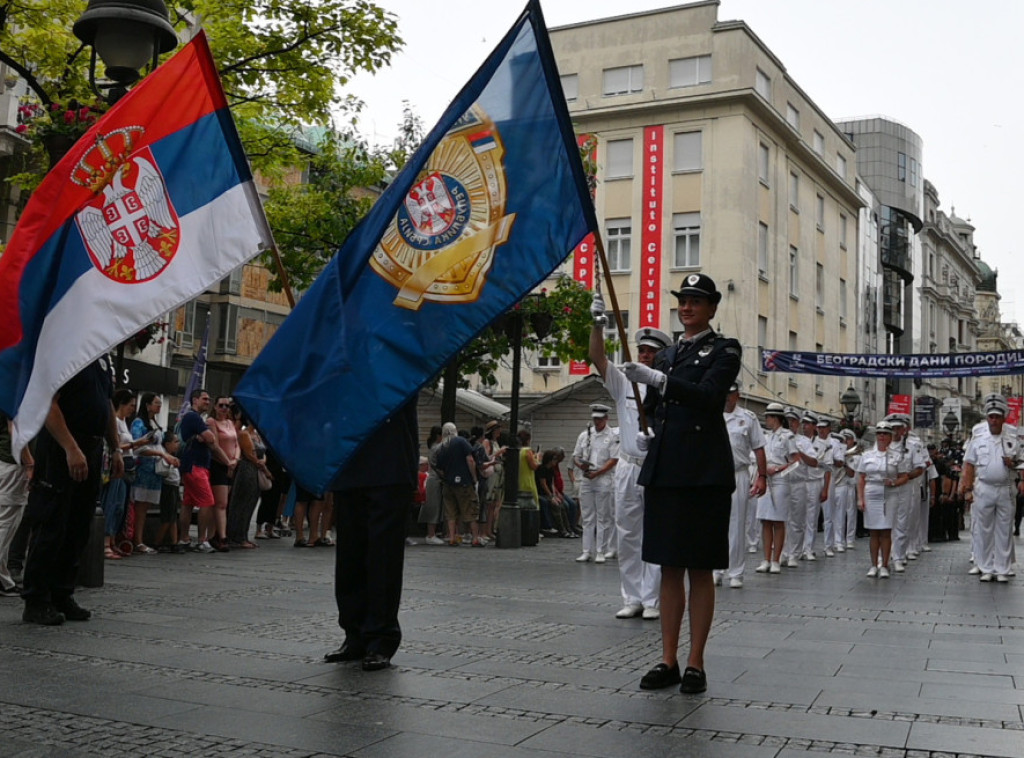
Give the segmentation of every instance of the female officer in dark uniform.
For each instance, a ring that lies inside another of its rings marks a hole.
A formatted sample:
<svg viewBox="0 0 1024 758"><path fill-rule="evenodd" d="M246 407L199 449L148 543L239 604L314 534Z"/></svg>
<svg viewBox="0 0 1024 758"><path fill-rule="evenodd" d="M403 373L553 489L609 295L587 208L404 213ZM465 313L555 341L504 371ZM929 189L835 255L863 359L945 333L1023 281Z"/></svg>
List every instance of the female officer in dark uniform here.
<svg viewBox="0 0 1024 758"><path fill-rule="evenodd" d="M627 362L623 368L628 379L650 385L644 406L654 426L654 437L637 441L650 447L638 481L645 487L643 561L662 565L660 598L663 660L641 679L641 689L658 689L678 683L685 694L706 691L703 655L713 618L715 597L712 571L728 566L728 533L732 491L735 485L731 447L723 415L725 398L740 369L741 349L738 341L718 336L709 326L722 296L711 278L702 274L687 275L679 291L672 292L678 299L678 315L685 329L682 340L658 354L653 368ZM688 573L690 590L690 650L685 671L681 678L677 657L681 624L686 604L685 581Z"/></svg>

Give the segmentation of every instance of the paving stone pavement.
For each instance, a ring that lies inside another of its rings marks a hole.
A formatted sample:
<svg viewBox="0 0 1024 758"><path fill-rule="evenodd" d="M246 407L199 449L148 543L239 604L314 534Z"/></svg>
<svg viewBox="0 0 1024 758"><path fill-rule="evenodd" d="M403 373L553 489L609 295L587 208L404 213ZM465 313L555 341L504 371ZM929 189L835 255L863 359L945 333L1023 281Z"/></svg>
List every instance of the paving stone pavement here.
<svg viewBox="0 0 1024 758"><path fill-rule="evenodd" d="M0 598L0 756L253 756L378 758L423 755L522 758L530 756L811 758L825 754L889 758L1024 757L1024 575L1006 584L983 584L968 574L968 542L940 544L890 580L868 580L866 541L859 539L855 550L769 576L752 573L759 557L751 555L743 589L721 588L706 662L710 688L704 696L638 690L638 677L660 658L658 622L614 619L620 604L616 564L576 564L576 541L554 539L520 550L408 547L401 623L406 636L390 670L366 674L355 664L330 665L320 659L341 642L333 601L333 549L292 549L290 540L261 541L259 549L222 554L154 555L107 563L105 587L78 592L79 603L95 611L92 621L51 628L23 625L18 599Z"/></svg>

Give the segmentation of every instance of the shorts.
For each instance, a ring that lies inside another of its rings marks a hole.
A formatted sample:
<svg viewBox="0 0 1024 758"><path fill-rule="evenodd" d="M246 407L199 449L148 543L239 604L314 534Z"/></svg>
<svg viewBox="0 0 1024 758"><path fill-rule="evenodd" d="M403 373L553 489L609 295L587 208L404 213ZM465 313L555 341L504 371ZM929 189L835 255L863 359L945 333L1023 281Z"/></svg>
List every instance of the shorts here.
<svg viewBox="0 0 1024 758"><path fill-rule="evenodd" d="M180 511L182 501L180 487L176 485L164 484L161 489L160 502L160 524L177 523Z"/></svg>
<svg viewBox="0 0 1024 758"><path fill-rule="evenodd" d="M210 483L210 470L199 466L194 466L190 472L182 474L184 489L184 505L188 507L208 508L214 506L215 502Z"/></svg>
<svg viewBox="0 0 1024 758"><path fill-rule="evenodd" d="M442 497L444 505L446 520L451 521L475 521L479 515L479 502L475 485L451 485L442 483Z"/></svg>
<svg viewBox="0 0 1024 758"><path fill-rule="evenodd" d="M228 467L216 461L211 461L209 472L209 482L210 486L231 486L231 478L228 473Z"/></svg>

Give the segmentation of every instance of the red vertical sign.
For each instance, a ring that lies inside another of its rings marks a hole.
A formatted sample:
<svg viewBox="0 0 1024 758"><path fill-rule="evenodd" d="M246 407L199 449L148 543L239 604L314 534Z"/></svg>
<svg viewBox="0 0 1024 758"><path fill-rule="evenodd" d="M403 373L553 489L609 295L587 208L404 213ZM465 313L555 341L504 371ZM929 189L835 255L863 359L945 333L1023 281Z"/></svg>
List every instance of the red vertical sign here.
<svg viewBox="0 0 1024 758"><path fill-rule="evenodd" d="M909 416L912 412L912 395L893 394L890 399L888 409L889 414L895 413Z"/></svg>
<svg viewBox="0 0 1024 758"><path fill-rule="evenodd" d="M1024 397L1018 396L1009 396L1007 400L1009 408L1009 413L1006 419L1006 423L1016 426L1021 425L1022 411L1024 408Z"/></svg>
<svg viewBox="0 0 1024 758"><path fill-rule="evenodd" d="M662 231L663 159L664 126L645 127L644 134L642 178L642 208L640 308L639 326L660 328L660 295Z"/></svg>
<svg viewBox="0 0 1024 758"><path fill-rule="evenodd" d="M586 236L573 252L573 278L589 290L594 288L594 259L596 252L594 235L591 233ZM585 361L571 361L569 367L569 375L585 376L589 375L590 371L589 363ZM578 144L582 147L587 140L592 140L591 158L596 160L596 139L593 139L593 135L583 134L577 137Z"/></svg>

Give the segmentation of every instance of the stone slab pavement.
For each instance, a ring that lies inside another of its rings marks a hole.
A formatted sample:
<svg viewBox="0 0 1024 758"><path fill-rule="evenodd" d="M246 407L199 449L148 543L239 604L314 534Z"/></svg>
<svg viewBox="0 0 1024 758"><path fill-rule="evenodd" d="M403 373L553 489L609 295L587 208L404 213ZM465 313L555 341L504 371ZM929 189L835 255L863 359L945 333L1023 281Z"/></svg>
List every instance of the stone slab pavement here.
<svg viewBox="0 0 1024 758"><path fill-rule="evenodd" d="M891 758L1024 757L1024 575L1006 584L983 584L967 574L969 542L939 544L891 580L868 580L866 540L850 552L773 575L754 574L752 555L743 589L721 588L706 662L710 688L702 697L638 690L639 676L660 659L659 622L614 619L621 602L616 562L577 564L578 541L549 538L536 547L510 550L409 546L401 620L406 638L389 671L363 673L357 664L326 665L321 658L340 643L332 592L333 549L295 549L283 538L226 554L154 555L107 563L105 587L78 592L79 603L95 612L92 620L49 629L20 623L21 600L0 597L0 756L252 756L385 758L428 755L481 758L588 756L615 758L699 757L810 758L826 754Z"/></svg>

